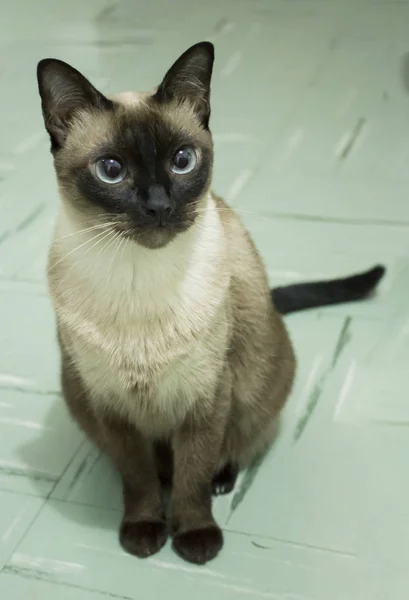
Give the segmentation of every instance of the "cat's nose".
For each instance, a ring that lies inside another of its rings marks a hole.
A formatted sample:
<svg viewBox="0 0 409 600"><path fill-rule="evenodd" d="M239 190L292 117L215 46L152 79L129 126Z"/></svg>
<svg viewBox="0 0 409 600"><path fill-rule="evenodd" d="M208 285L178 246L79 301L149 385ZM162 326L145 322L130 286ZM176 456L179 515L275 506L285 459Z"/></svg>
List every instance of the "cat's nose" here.
<svg viewBox="0 0 409 600"><path fill-rule="evenodd" d="M172 207L170 201L163 199L153 198L147 202L146 206L146 210L149 215L154 216L161 216L165 217L171 213Z"/></svg>
<svg viewBox="0 0 409 600"><path fill-rule="evenodd" d="M151 187L148 194L148 198L146 204L146 211L148 215L157 219L160 224L166 222L167 218L171 215L172 211L172 203L162 186L155 186L157 185Z"/></svg>

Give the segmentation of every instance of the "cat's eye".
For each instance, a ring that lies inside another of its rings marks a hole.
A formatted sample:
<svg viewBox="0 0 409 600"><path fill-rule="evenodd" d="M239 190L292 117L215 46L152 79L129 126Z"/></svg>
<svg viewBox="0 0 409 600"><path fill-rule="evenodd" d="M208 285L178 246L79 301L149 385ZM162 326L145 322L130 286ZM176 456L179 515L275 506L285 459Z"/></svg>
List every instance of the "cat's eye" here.
<svg viewBox="0 0 409 600"><path fill-rule="evenodd" d="M197 157L196 153L194 149L189 147L184 147L179 149L173 157L171 166L171 170L176 174L186 174L192 171L195 167L197 163Z"/></svg>
<svg viewBox="0 0 409 600"><path fill-rule="evenodd" d="M117 160L112 158L104 158L100 159L96 162L95 169L96 176L105 183L111 184L115 184L121 182L126 176L126 167Z"/></svg>

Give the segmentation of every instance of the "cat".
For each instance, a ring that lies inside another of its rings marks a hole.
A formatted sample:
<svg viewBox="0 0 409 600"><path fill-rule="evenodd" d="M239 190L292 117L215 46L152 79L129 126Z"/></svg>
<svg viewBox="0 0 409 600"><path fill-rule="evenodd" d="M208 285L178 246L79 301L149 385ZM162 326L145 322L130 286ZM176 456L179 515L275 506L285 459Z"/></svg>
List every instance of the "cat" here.
<svg viewBox="0 0 409 600"><path fill-rule="evenodd" d="M212 191L213 147L209 126L211 77L214 59L214 46L206 41L191 47L173 64L158 87L152 93L123 93L108 99L74 68L56 59L40 60L37 73L45 126L49 134L61 201L49 257L48 284L55 312L61 354L63 395L71 414L87 435L115 464L123 480L124 514L119 535L124 550L141 558L157 553L171 534L175 551L186 560L200 565L214 558L223 546L223 535L212 514L212 494L232 491L238 472L268 448L274 436L277 418L291 390L295 371L295 355L281 313L367 297L385 273L383 267L346 279L280 288L270 291L263 263L250 237L236 213ZM171 516L166 519L163 490L166 484L171 485Z"/></svg>

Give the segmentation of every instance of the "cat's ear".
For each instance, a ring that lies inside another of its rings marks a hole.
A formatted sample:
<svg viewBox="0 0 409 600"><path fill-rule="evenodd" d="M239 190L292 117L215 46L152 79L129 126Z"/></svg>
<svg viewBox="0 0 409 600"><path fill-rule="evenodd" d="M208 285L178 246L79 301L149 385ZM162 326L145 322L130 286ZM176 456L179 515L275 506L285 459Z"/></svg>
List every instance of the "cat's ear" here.
<svg viewBox="0 0 409 600"><path fill-rule="evenodd" d="M112 102L106 98L78 71L66 63L56 59L43 59L38 63L37 72L38 85L42 103L42 108L45 125L52 142L52 149L56 150L62 146L65 142L73 115L80 109L95 108L108 108L112 107Z"/></svg>
<svg viewBox="0 0 409 600"><path fill-rule="evenodd" d="M214 46L209 42L202 42L193 46L183 53L168 71L159 87L155 96L159 101L166 102L173 99L189 100L200 119L204 127L208 127L210 112L210 86L214 60Z"/></svg>

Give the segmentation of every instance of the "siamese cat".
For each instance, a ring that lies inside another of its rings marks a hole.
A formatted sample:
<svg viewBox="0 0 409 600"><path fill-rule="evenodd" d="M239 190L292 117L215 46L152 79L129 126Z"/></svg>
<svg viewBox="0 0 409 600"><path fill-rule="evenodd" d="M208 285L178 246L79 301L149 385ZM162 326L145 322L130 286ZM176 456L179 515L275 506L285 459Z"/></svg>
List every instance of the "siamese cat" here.
<svg viewBox="0 0 409 600"><path fill-rule="evenodd" d="M273 438L277 417L290 392L295 372L295 356L281 313L363 298L370 294L384 273L383 267L345 279L270 290L262 260L237 214L212 191L213 146L210 128L210 86L214 56L213 44L204 41L188 49L169 70L160 85L151 93L122 93L108 99L81 74L62 60L45 59L38 64L38 80L45 126L49 134L61 199L60 210L49 255L49 288L55 311L62 362L62 389L69 411L93 443L112 459L123 480L124 513L119 540L126 551L143 558L158 552L171 534L175 551L187 561L202 564L218 555L223 543L223 535L212 514L212 493L231 492L238 472L267 449ZM163 495L163 484L171 485L171 517L166 519Z"/></svg>

